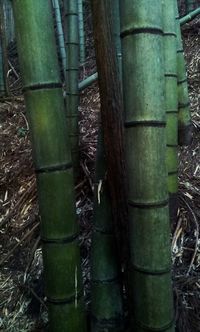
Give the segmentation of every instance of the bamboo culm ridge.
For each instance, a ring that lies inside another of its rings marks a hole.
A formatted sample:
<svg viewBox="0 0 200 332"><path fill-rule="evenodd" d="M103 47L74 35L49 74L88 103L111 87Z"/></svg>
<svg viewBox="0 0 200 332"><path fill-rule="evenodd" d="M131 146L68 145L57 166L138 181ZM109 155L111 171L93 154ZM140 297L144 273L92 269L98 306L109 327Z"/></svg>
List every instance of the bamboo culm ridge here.
<svg viewBox="0 0 200 332"><path fill-rule="evenodd" d="M27 113L30 125L33 148L33 154L36 173L41 221L41 237L43 244L43 256L45 283L45 292L47 297L50 332L69 332L86 331L86 323L82 300L83 294L80 266L80 254L77 241L78 229L75 207L74 182L72 168L71 156L62 91L53 25L53 19L50 1L42 0L15 0L13 4L16 29L17 44L24 90Z"/></svg>

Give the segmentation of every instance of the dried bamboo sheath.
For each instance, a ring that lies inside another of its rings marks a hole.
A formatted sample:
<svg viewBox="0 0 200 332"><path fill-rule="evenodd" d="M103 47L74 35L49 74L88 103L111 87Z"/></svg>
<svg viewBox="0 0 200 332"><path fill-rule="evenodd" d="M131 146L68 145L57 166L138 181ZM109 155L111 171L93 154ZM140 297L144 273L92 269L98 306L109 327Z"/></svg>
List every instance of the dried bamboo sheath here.
<svg viewBox="0 0 200 332"><path fill-rule="evenodd" d="M173 301L170 268L171 270L169 231L168 200L166 177L166 120L163 97L164 93L163 50L162 9L162 3L154 0L150 1L143 0L139 1L121 0L121 10L122 28L121 32L123 61L123 83L125 114L126 146L126 156L129 187L129 218L131 257L130 268L130 283L131 291L130 304L133 330L138 332L151 331L174 331Z"/></svg>
<svg viewBox="0 0 200 332"><path fill-rule="evenodd" d="M33 152L37 177L38 193L41 218L41 235L43 242L43 255L46 293L49 308L50 332L74 332L86 330L82 301L83 292L81 280L80 263L80 255L77 242L78 228L76 220L74 190L71 157L61 85L59 75L59 68L57 59L55 38L53 27L53 20L50 1L42 0L15 0L13 4L16 27L17 43L24 90L27 113L29 120L33 145Z"/></svg>

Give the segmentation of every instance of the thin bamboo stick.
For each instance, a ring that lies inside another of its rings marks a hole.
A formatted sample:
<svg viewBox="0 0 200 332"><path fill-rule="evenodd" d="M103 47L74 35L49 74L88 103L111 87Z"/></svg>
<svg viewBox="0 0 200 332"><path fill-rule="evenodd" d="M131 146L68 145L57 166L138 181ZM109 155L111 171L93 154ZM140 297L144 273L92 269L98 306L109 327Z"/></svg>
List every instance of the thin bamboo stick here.
<svg viewBox="0 0 200 332"><path fill-rule="evenodd" d="M78 5L77 1L71 0L64 0L64 28L66 48L67 59L66 80L66 97L67 115L69 126L69 132L71 145L72 157L75 178L77 179L79 172L79 141L78 114L79 94L78 87L79 65L79 44L78 21Z"/></svg>
<svg viewBox="0 0 200 332"><path fill-rule="evenodd" d="M178 87L178 139L179 145L189 145L192 140L192 133L191 116L189 107L190 105L188 90L185 61L184 56L183 44L181 35L181 31L180 27L178 7L177 0L175 0L175 13L177 29L177 65Z"/></svg>
<svg viewBox="0 0 200 332"><path fill-rule="evenodd" d="M131 256L130 265L130 293L131 329L138 332L153 331L174 331L174 324L173 301L171 279L170 238L167 184L166 157L166 117L163 100L164 89L163 52L162 1L153 0L149 1L143 0L121 0L121 28L123 63L123 87L124 95L125 117L126 156L128 184L129 219Z"/></svg>
<svg viewBox="0 0 200 332"><path fill-rule="evenodd" d="M55 14L55 18L56 22L57 32L59 47L59 51L62 63L62 68L64 76L66 75L66 61L67 63L66 54L65 45L63 28L62 23L61 13L60 8L59 0L52 0L52 2Z"/></svg>
<svg viewBox="0 0 200 332"><path fill-rule="evenodd" d="M41 221L41 238L43 242L43 255L45 282L45 292L47 297L49 320L49 331L54 332L69 332L86 331L86 325L82 302L83 295L80 266L80 254L77 241L78 231L75 208L74 184L69 141L67 132L62 91L53 25L53 19L50 0L15 0L13 3L16 28L17 45L23 82L27 113L30 125L37 181Z"/></svg>
<svg viewBox="0 0 200 332"><path fill-rule="evenodd" d="M80 64L84 64L85 60L85 42L84 25L83 7L83 0L78 0L78 8L79 26L79 31L80 49Z"/></svg>
<svg viewBox="0 0 200 332"><path fill-rule="evenodd" d="M167 118L167 159L168 181L168 185L170 214L170 218L172 222L176 220L177 215L178 203L177 199L178 189L178 121L178 107L177 84L177 59L176 52L177 48L176 31L176 24L174 18L175 15L174 0L163 0L163 19L164 41L164 54L165 88L165 106Z"/></svg>

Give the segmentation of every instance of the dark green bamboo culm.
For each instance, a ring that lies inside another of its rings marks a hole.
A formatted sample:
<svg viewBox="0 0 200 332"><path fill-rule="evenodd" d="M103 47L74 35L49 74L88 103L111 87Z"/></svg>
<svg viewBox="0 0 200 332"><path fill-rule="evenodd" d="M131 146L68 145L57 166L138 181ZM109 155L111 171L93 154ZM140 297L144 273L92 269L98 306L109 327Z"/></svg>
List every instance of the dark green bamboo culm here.
<svg viewBox="0 0 200 332"><path fill-rule="evenodd" d="M5 79L4 74L4 69L3 54L1 39L1 35L0 38L0 98L6 95Z"/></svg>
<svg viewBox="0 0 200 332"><path fill-rule="evenodd" d="M59 0L52 0L53 8L54 8L56 25L57 31L57 35L59 47L59 52L62 64L62 69L64 77L66 74L66 63L67 59L66 58L66 54L65 45L63 28L62 23L61 12L60 7Z"/></svg>
<svg viewBox="0 0 200 332"><path fill-rule="evenodd" d="M79 32L80 50L80 63L82 66L85 62L85 40L84 27L84 23L83 6L83 0L78 0L78 8L79 26Z"/></svg>
<svg viewBox="0 0 200 332"><path fill-rule="evenodd" d="M64 0L64 28L66 47L67 60L66 73L66 95L67 117L69 125L69 131L71 146L72 155L72 159L74 170L75 179L77 179L79 172L79 135L78 118L79 92L78 88L79 68L79 43L78 20L78 2L73 0Z"/></svg>
<svg viewBox="0 0 200 332"><path fill-rule="evenodd" d="M69 139L67 134L66 121L56 48L56 44L53 26L53 20L51 4L51 0L14 0L13 4L16 30L17 44L24 89L27 114L30 124L37 181L41 221L41 237L43 244L43 255L45 282L45 290L49 312L49 332L69 332L86 331L85 318L83 307L83 292L81 278L79 248L77 242L78 230L75 209L74 184Z"/></svg>
<svg viewBox="0 0 200 332"><path fill-rule="evenodd" d="M121 47L120 28L120 7L119 0L111 0L112 11L113 29L115 45L117 57L119 69L120 74L120 78L122 75L122 56Z"/></svg>
<svg viewBox="0 0 200 332"><path fill-rule="evenodd" d="M194 10L196 6L195 5L195 0L185 0L186 8L186 12L188 13Z"/></svg>
<svg viewBox="0 0 200 332"><path fill-rule="evenodd" d="M163 19L164 41L164 54L165 88L165 105L167 118L167 159L168 181L170 219L172 222L176 220L177 211L178 207L177 197L178 191L178 150L177 152L178 144L178 107L177 84L177 60L176 53L177 49L176 30L176 23L174 19L175 13L174 0L163 0Z"/></svg>
<svg viewBox="0 0 200 332"><path fill-rule="evenodd" d="M92 297L91 302L91 332L112 332L123 331L123 318L122 295L122 288L120 284L120 273L119 260L117 260L117 248L115 243L115 239L113 222L110 197L108 189L107 178L107 174L103 137L101 129L99 129L99 134L97 151L96 164L95 194L94 215L94 227L92 240L91 263L91 279L92 283L91 290Z"/></svg>
<svg viewBox="0 0 200 332"><path fill-rule="evenodd" d="M163 47L162 12L162 2L155 0L148 1L144 0L121 0L121 23L122 27L121 34L122 41L123 83L125 115L126 159L127 163L129 218L131 256L130 265L130 293L131 331L141 332L150 331L163 331L170 332L174 331L174 323L173 300L171 278L170 239L167 183L166 156L166 117L163 96L164 92Z"/></svg>
<svg viewBox="0 0 200 332"><path fill-rule="evenodd" d="M13 13L12 6L12 1L10 0L1 0L4 8L5 26L6 39L7 45L8 46L10 42L13 42L15 37L15 33Z"/></svg>
<svg viewBox="0 0 200 332"><path fill-rule="evenodd" d="M176 30L177 36L177 66L178 88L178 142L181 146L190 144L192 139L192 129L191 120L190 107L189 109L190 104L188 90L185 61L184 57L184 53L180 27L178 7L177 0L175 0L175 11L177 31Z"/></svg>
<svg viewBox="0 0 200 332"><path fill-rule="evenodd" d="M6 96L10 95L9 94L9 89L7 76L8 72L8 60L7 43L6 34L5 15L5 11L4 2L1 1L0 4L0 44L1 52L0 50L2 60L1 61L2 72L1 75L1 95Z"/></svg>

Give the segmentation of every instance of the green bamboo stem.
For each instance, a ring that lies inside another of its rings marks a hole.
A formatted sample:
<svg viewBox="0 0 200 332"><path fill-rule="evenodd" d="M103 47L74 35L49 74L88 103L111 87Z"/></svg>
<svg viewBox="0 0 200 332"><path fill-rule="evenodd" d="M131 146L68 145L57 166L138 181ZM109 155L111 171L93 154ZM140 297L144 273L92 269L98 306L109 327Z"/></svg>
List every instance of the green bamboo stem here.
<svg viewBox="0 0 200 332"><path fill-rule="evenodd" d="M13 13L12 4L11 0L1 0L3 5L4 13L5 25L6 39L7 45L8 47L9 43L14 41L15 35L14 20Z"/></svg>
<svg viewBox="0 0 200 332"><path fill-rule="evenodd" d="M98 80L98 73L95 73L91 75L87 77L87 78L80 82L78 87L80 92L87 88L88 87L96 81Z"/></svg>
<svg viewBox="0 0 200 332"><path fill-rule="evenodd" d="M195 8L195 0L185 0L186 4L186 12L188 13L194 10Z"/></svg>
<svg viewBox="0 0 200 332"><path fill-rule="evenodd" d="M2 76L1 81L3 80L4 82L2 86L2 88L4 91L3 95L8 96L9 94L9 89L7 76L8 72L8 58L7 49L6 30L5 22L4 9L4 3L2 2L0 2L0 37L2 60Z"/></svg>
<svg viewBox="0 0 200 332"><path fill-rule="evenodd" d="M170 234L169 226L166 159L166 117L163 100L164 84L163 58L162 2L154 0L149 1L143 0L121 0L121 16L122 28L121 32L123 61L123 83L125 115L126 157L129 188L128 198L131 257L130 262L130 289L131 331L143 332L150 331L165 331L170 332L174 331L174 321L172 287L171 283Z"/></svg>
<svg viewBox="0 0 200 332"><path fill-rule="evenodd" d="M196 16L200 15L200 7L198 8L197 9L190 12L188 13L190 14L184 15L186 16L180 18L179 23L180 21L180 25L183 25L189 22L195 18L196 18Z"/></svg>
<svg viewBox="0 0 200 332"><path fill-rule="evenodd" d="M62 63L62 69L65 77L66 73L66 61L67 63L66 54L65 45L63 28L62 23L61 13L60 8L59 0L52 0L53 8L54 8L57 31L57 34L59 46L59 51Z"/></svg>
<svg viewBox="0 0 200 332"><path fill-rule="evenodd" d="M2 97L6 95L5 83L4 76L3 61L3 53L2 48L1 37L0 39L0 97Z"/></svg>
<svg viewBox="0 0 200 332"><path fill-rule="evenodd" d="M78 8L79 26L79 31L80 49L80 64L84 64L85 62L85 41L84 28L84 24L83 7L83 0L78 0Z"/></svg>
<svg viewBox="0 0 200 332"><path fill-rule="evenodd" d="M71 146L72 155L72 159L74 170L75 178L79 177L78 176L79 170L79 139L78 116L79 94L78 87L79 65L79 44L78 21L78 5L77 1L71 0L64 0L64 28L66 47L67 60L66 73L66 97L67 115L69 126L69 131Z"/></svg>
<svg viewBox="0 0 200 332"><path fill-rule="evenodd" d="M91 289L91 332L101 332L105 331L110 332L124 331L123 324L122 291L119 280L119 268L116 254L115 235L114 237L111 205L106 172L107 174L103 137L102 133L100 128L97 151L96 164L95 194L94 215L94 227L92 240L91 259L91 280L92 284Z"/></svg>
<svg viewBox="0 0 200 332"><path fill-rule="evenodd" d="M177 62L176 51L177 47L176 34L176 24L174 18L175 15L174 0L163 0L163 19L164 41L164 54L165 88L165 104L167 119L167 159L168 181L168 185L170 214L170 218L172 222L176 220L178 205L177 199L178 189L178 121L178 107L177 84Z"/></svg>
<svg viewBox="0 0 200 332"><path fill-rule="evenodd" d="M191 116L189 107L190 105L188 90L185 61L184 57L184 53L180 27L178 7L177 0L175 0L175 13L177 29L177 66L178 88L178 141L179 145L190 145L192 138L192 133Z"/></svg>
<svg viewBox="0 0 200 332"><path fill-rule="evenodd" d="M122 74L122 56L121 47L120 28L120 15L119 0L111 0L112 10L113 28L114 35L114 39L116 51L118 63L120 75L121 78Z"/></svg>
<svg viewBox="0 0 200 332"><path fill-rule="evenodd" d="M23 83L27 114L30 125L33 148L33 154L36 172L41 220L41 236L43 243L43 256L45 283L45 290L49 311L49 332L69 332L86 331L83 307L83 296L80 266L80 254L77 242L78 228L76 220L75 203L73 177L69 140L67 133L66 122L57 55L51 7L51 0L14 0L13 4L16 29L17 44Z"/></svg>

